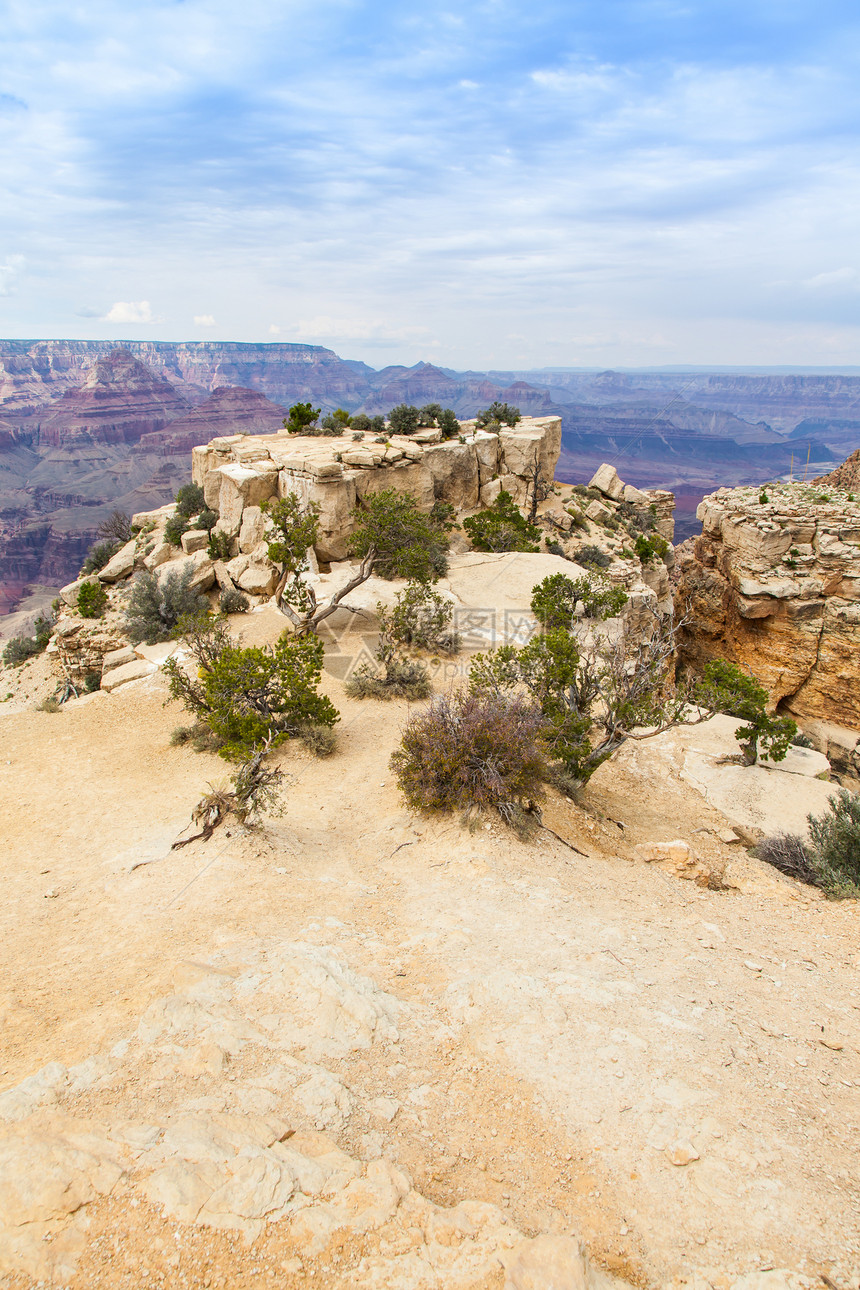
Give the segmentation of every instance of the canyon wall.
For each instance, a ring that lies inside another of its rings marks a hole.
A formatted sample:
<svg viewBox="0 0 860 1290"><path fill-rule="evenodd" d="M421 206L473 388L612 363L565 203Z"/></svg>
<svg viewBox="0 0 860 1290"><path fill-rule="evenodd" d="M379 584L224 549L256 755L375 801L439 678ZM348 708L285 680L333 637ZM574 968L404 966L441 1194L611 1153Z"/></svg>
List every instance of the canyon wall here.
<svg viewBox="0 0 860 1290"><path fill-rule="evenodd" d="M691 615L682 637L681 659L698 670L710 659L723 657L746 668L768 689L772 706L788 712L807 726L823 723L856 732L860 725L860 505L842 490L795 484L782 484L760 489L723 489L705 498L698 509L704 530L692 546L678 552L677 613Z"/></svg>

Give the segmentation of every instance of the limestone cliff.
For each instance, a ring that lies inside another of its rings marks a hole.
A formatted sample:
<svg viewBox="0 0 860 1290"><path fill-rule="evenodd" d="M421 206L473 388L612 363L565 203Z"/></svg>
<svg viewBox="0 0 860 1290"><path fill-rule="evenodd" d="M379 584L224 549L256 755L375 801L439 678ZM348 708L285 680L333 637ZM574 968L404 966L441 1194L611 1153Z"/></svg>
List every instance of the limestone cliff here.
<svg viewBox="0 0 860 1290"><path fill-rule="evenodd" d="M714 657L724 657L749 669L768 689L773 707L781 706L806 722L816 720L856 729L860 726L860 505L839 489L824 493L816 485L778 484L765 489L722 489L704 499L697 512L704 529L690 551L679 553L679 575L676 602L680 615L689 610L691 619L683 634L682 658L697 668Z"/></svg>

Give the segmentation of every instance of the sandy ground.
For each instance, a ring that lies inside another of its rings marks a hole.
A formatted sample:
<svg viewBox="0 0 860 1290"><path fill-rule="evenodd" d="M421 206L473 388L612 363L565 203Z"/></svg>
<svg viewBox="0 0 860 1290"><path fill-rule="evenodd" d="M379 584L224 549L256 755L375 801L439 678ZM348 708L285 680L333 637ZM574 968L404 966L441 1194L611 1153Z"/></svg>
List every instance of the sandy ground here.
<svg viewBox="0 0 860 1290"><path fill-rule="evenodd" d="M491 1200L525 1233L579 1233L599 1266L644 1286L703 1276L719 1290L741 1275L774 1266L853 1287L860 1276L860 1215L857 1204L860 1151L860 954L857 904L826 902L718 839L727 820L682 779L683 750L671 735L622 753L595 775L580 808L562 798L549 803L545 820L573 849L548 832L526 845L495 824L470 832L453 819L419 820L404 810L387 766L407 705L350 702L330 674L324 685L342 712L338 752L323 762L292 746L278 754L287 777L286 814L257 835L234 829L171 852L206 784L227 778L220 758L169 747L169 731L184 718L165 699L159 676L71 704L58 714L0 708L3 900L0 948L3 1090L54 1060L70 1065L107 1051L133 1032L149 1005L171 993L180 965L231 962L252 947L294 942L325 948L403 1005L408 1016L395 1050L380 1044L329 1063L356 1103L332 1133L339 1146L361 1160L384 1154L435 1203ZM230 1234L164 1220L158 1209L117 1192L90 1205L87 1245L69 1287L145 1285L352 1285L361 1241L295 1264L286 1223L272 1224L250 1248ZM193 1095L228 1096L233 1073L126 1075L63 1104L102 1117L159 1116ZM636 843L685 838L709 861L727 864L728 890L711 891L631 859ZM271 636L279 621L266 612L242 623L247 641ZM381 1096L400 1107L390 1122L366 1111ZM36 1283L12 1272L1 1283L18 1288ZM34 691L45 659L29 666ZM473 1283L502 1286L501 1274Z"/></svg>

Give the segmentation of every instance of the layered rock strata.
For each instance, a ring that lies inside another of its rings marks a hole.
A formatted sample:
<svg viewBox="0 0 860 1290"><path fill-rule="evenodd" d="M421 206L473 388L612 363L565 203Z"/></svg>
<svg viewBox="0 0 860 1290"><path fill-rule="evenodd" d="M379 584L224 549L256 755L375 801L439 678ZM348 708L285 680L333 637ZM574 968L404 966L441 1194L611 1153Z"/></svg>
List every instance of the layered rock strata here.
<svg viewBox="0 0 860 1290"><path fill-rule="evenodd" d="M676 605L680 615L692 615L682 635L682 658L698 669L712 658L723 657L748 669L768 690L772 707L782 706L800 719L860 730L860 505L839 489L824 494L815 485L777 484L765 489L722 489L704 499L697 512L704 532L680 558Z"/></svg>
<svg viewBox="0 0 860 1290"><path fill-rule="evenodd" d="M192 479L203 488L207 505L219 511L219 529L238 541L240 554L251 553L260 540L258 515L260 503L275 496L298 495L304 503L315 503L321 511L316 556L324 562L346 558L353 526L351 511L364 496L391 488L412 494L421 509L429 511L437 500L452 504L458 512L490 504L504 487L519 501L525 501L529 486L529 474L536 462L545 478L552 481L561 446L561 423L558 417L524 418L516 427L494 435L465 424L461 440L442 441L439 430L422 431L411 437L393 436L385 442L355 438L349 430L339 437L276 435L234 435L218 438L192 451Z"/></svg>

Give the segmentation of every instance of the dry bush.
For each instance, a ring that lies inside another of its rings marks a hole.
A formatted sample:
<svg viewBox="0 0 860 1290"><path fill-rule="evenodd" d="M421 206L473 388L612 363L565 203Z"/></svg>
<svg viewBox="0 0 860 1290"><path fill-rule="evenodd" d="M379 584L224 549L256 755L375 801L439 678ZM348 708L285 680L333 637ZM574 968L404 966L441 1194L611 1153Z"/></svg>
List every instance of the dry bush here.
<svg viewBox="0 0 860 1290"><path fill-rule="evenodd" d="M521 697L458 692L436 698L428 708L412 717L405 727L400 746L391 757L391 765L408 805L419 811L496 811L507 824L526 834L535 825L534 806L543 796L547 765L542 739L544 721L539 708Z"/></svg>

